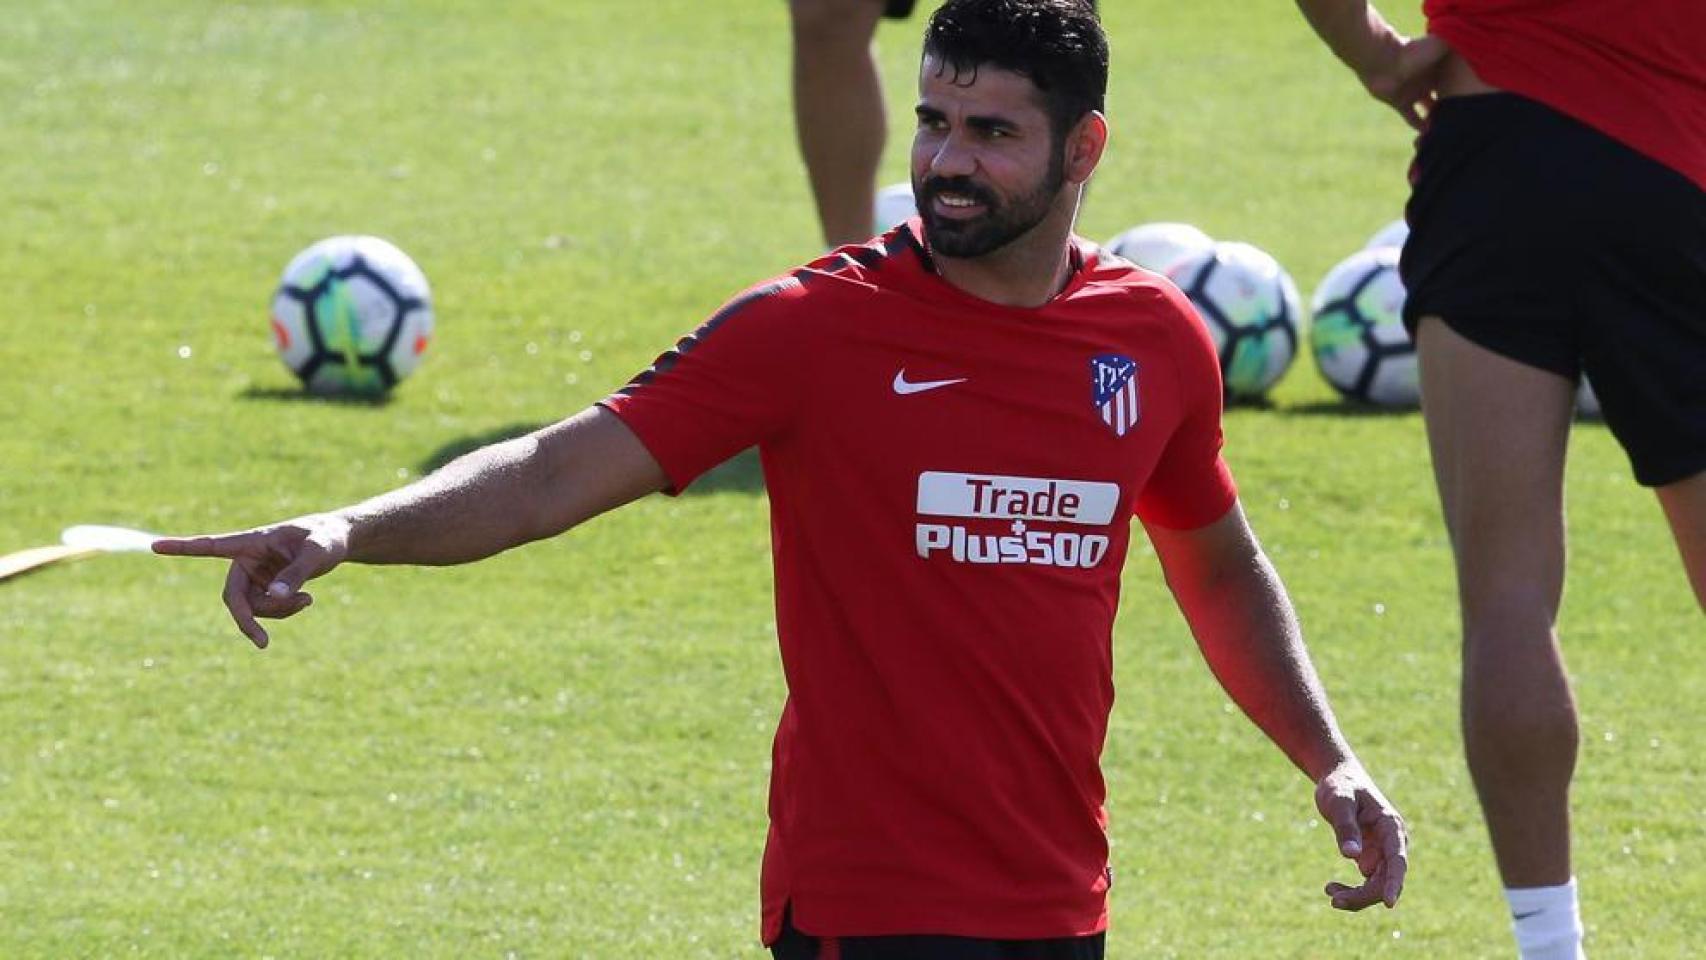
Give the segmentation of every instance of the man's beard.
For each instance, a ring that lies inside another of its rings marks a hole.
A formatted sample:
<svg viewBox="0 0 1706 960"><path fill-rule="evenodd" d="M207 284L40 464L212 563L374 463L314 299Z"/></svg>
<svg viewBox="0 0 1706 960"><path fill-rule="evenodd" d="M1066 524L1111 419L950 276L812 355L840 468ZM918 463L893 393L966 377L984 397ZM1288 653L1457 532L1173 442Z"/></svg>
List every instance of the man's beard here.
<svg viewBox="0 0 1706 960"><path fill-rule="evenodd" d="M934 253L955 258L979 257L1000 249L1031 230L1046 218L1065 181L1062 158L1052 157L1048 170L1034 189L1006 203L968 177L914 177L913 189L928 245ZM954 193L970 198L983 205L985 212L971 219L953 219L936 214L934 200L940 193Z"/></svg>

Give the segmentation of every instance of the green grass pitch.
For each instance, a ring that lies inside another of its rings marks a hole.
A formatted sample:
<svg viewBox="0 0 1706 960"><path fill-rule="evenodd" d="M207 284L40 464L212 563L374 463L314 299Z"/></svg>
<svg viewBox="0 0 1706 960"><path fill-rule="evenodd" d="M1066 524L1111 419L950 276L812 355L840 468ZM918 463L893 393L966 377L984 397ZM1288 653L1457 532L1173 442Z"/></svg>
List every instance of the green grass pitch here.
<svg viewBox="0 0 1706 960"><path fill-rule="evenodd" d="M779 0L473 3L466 0L2 2L0 35L0 552L50 541L72 522L114 522L176 532L235 527L355 500L420 474L458 450L572 413L621 382L735 291L812 255L818 243L787 104L786 8ZM318 587L319 604L257 655L223 617L216 565L132 556L94 559L0 587L0 957L756 957L756 893L769 739L781 700L770 604L765 504L747 459L678 500L653 498L569 536L452 571L350 568ZM1411 884L1397 912L1332 913L1319 886L1348 872L1312 815L1309 785L1232 709L1201 664L1148 554L1134 549L1117 638L1119 700L1106 753L1116 865L1110 957L1510 957L1507 923L1457 740L1455 594L1417 415L1360 415L1339 406L1305 358L1264 408L1228 414L1229 453L1253 521L1289 584L1343 724L1414 828ZM1098 240L1143 220L1178 219L1271 250L1307 289L1401 207L1410 136L1321 49L1290 5L1109 0L1115 140L1082 221ZM1578 429L1570 469L1571 576L1562 623L1584 717L1576 853L1595 958L1689 956L1706 925L1701 627L1660 518L1602 426ZM385 404L305 402L271 352L264 310L283 263L311 240L338 232L377 232L411 252L434 283L441 331L422 369ZM893 122L883 182L903 179L918 19L879 34Z"/></svg>

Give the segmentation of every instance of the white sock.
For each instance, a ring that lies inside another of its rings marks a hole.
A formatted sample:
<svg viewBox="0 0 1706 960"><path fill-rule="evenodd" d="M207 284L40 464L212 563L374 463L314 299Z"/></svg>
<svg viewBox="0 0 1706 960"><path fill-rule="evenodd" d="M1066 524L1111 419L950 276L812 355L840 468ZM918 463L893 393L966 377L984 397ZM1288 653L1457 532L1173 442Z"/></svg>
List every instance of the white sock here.
<svg viewBox="0 0 1706 960"><path fill-rule="evenodd" d="M1521 960L1585 960L1582 944L1584 930L1580 918L1576 880L1572 877L1567 884L1555 886L1505 889L1505 895L1512 914L1514 932Z"/></svg>

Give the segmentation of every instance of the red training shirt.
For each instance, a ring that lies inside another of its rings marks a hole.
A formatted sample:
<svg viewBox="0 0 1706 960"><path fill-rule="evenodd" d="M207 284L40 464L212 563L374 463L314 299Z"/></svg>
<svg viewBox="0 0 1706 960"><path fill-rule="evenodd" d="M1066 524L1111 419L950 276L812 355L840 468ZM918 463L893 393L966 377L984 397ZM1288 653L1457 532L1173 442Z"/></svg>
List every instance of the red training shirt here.
<svg viewBox="0 0 1706 960"><path fill-rule="evenodd" d="M1446 41L1488 83L1544 103L1675 169L1706 190L1706 0L1424 0L1429 32Z"/></svg>
<svg viewBox="0 0 1706 960"><path fill-rule="evenodd" d="M862 246L848 247L741 295L604 403L638 435L680 491L702 472L752 444L759 446L771 507L778 635L788 694L775 739L763 884L764 940L776 939L787 906L798 929L816 936L943 934L992 938L1043 938L1092 934L1105 928L1108 855L1100 756L1112 701L1111 634L1132 515L1169 528L1195 528L1223 517L1236 495L1221 455L1221 383L1213 344L1176 287L1074 238L1074 271L1064 291L1036 310L1005 307L974 298L936 276L914 220Z"/></svg>

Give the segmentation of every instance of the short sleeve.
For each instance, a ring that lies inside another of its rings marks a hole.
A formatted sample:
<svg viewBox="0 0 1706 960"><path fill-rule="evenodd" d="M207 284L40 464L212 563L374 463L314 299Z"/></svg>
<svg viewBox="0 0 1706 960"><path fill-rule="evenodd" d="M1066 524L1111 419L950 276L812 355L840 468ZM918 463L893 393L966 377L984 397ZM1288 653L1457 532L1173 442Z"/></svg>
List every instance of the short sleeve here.
<svg viewBox="0 0 1706 960"><path fill-rule="evenodd" d="M1181 418L1149 479L1135 501L1135 513L1142 522L1173 530L1194 530L1222 518L1238 498L1234 480L1221 454L1223 444L1222 417L1223 390L1217 352L1209 334L1182 292L1168 285L1167 299L1178 315L1173 325L1181 408Z"/></svg>
<svg viewBox="0 0 1706 960"><path fill-rule="evenodd" d="M618 416L638 437L669 477L671 493L679 493L701 474L743 450L782 432L798 407L798 345L803 287L791 276L751 288L727 303L713 316L600 404Z"/></svg>

